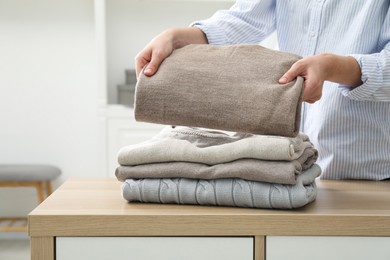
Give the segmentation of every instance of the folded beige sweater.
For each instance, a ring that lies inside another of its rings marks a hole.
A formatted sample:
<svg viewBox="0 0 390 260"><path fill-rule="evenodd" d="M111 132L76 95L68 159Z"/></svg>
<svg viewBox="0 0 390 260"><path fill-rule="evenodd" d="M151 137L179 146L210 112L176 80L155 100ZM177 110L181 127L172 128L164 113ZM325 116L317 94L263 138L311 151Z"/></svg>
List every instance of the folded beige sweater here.
<svg viewBox="0 0 390 260"><path fill-rule="evenodd" d="M118 153L118 163L123 166L135 165L151 163L180 161L201 163L211 165L228 162L245 158L249 158L263 160L280 160L291 161L301 157L307 147L313 149L313 145L309 140L308 136L303 133L299 133L296 137L286 137L266 135L256 135L240 133L229 134L219 131L207 129L184 127L177 127L173 128L168 126L151 139L141 143L126 146L120 149Z"/></svg>
<svg viewBox="0 0 390 260"><path fill-rule="evenodd" d="M301 57L293 54L272 50L256 45L244 45L216 46L199 44L201 45L189 45L174 51L161 65L157 73L153 77L148 77L141 73L137 83L135 97L135 117L137 121L174 125L201 127L247 133L286 136L292 137L298 134L300 119L301 98L303 87L303 79L299 77L294 81L283 85L278 83L279 78Z"/></svg>
<svg viewBox="0 0 390 260"><path fill-rule="evenodd" d="M284 184L296 184L297 177L305 170L311 167L317 159L317 152L313 147L308 147L298 159L290 161L274 161L251 159L240 159L233 161L219 164L211 165L189 162L171 162L153 163L130 166L118 166L115 173L118 180L123 181L127 179L168 178L208 179L237 178L254 181Z"/></svg>

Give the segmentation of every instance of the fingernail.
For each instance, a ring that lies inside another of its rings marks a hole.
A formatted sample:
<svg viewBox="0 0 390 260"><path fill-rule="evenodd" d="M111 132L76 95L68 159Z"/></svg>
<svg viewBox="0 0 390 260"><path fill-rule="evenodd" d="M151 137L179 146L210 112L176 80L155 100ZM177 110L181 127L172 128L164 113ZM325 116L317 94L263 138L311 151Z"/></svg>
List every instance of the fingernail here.
<svg viewBox="0 0 390 260"><path fill-rule="evenodd" d="M287 82L287 81L286 77L283 77L279 79L279 83L283 84Z"/></svg>
<svg viewBox="0 0 390 260"><path fill-rule="evenodd" d="M144 73L148 74L152 73L152 69L148 68L147 67L144 71Z"/></svg>

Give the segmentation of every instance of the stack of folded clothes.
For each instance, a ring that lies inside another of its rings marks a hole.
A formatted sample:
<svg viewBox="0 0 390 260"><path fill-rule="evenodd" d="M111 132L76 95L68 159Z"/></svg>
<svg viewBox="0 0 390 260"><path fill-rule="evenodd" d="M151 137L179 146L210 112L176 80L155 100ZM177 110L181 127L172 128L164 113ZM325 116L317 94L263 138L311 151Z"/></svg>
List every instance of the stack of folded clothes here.
<svg viewBox="0 0 390 260"><path fill-rule="evenodd" d="M294 54L270 50L257 45L212 46L208 45L188 45L173 52L161 65L157 73L151 77L147 77L141 73L137 83L135 95L135 119L139 121L169 125L156 136L148 141L139 144L126 146L119 151L118 158L119 166L116 171L117 180L123 181L122 190L123 197L129 201L159 203L213 205L243 207L288 209L301 207L315 200L317 192L315 180L321 173L321 169L316 165L317 151L304 133L299 133L300 117L303 88L303 79L299 77L290 83L279 85L278 80L300 57Z"/></svg>
<svg viewBox="0 0 390 260"><path fill-rule="evenodd" d="M156 203L168 203L231 206L242 207L288 209L301 207L313 201L316 197L316 191L315 178L319 176L321 172L320 168L315 164L317 157L317 151L310 142L307 136L302 133L295 137L286 137L235 133L188 127L172 127L168 126L152 139L139 144L126 146L119 151L118 158L119 166L116 171L117 180L123 181L122 190L123 197L129 201Z"/></svg>

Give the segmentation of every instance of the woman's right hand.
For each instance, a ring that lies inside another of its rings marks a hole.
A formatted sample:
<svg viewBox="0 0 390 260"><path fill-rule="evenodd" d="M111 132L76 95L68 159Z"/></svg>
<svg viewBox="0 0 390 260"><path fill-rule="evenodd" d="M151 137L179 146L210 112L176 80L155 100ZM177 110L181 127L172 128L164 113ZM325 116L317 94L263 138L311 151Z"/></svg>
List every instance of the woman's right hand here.
<svg viewBox="0 0 390 260"><path fill-rule="evenodd" d="M163 32L157 36L140 52L136 55L135 62L136 74L138 78L142 70L146 76L153 76L157 71L160 65L163 61L166 58L172 53L174 49L177 49L189 44L194 43L207 43L207 39L204 33L199 29L195 27L190 27L186 28L182 28L170 29Z"/></svg>
<svg viewBox="0 0 390 260"><path fill-rule="evenodd" d="M163 60L167 57L172 53L174 48L173 45L173 34L172 30L168 30L163 32L157 36L148 44L145 47L142 51L138 53L135 59L136 71L137 78L144 67L145 67L144 72L145 76L151 76L155 74Z"/></svg>

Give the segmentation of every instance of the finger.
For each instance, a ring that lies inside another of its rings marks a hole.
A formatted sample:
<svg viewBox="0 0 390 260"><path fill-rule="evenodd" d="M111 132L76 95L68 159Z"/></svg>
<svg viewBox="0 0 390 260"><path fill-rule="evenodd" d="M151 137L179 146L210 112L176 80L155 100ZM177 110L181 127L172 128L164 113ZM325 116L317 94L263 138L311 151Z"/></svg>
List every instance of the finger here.
<svg viewBox="0 0 390 260"><path fill-rule="evenodd" d="M315 96L317 97L312 97L305 99L303 99L303 101L308 103L312 104L320 100L321 96Z"/></svg>
<svg viewBox="0 0 390 260"><path fill-rule="evenodd" d="M299 60L298 62L294 63L291 67L279 80L279 81L280 84L284 84L288 83L292 81L303 72L303 68Z"/></svg>
<svg viewBox="0 0 390 260"><path fill-rule="evenodd" d="M303 94L303 98L302 96L303 101L310 103L313 103L319 100L322 96L322 84L314 84L309 80L305 81L305 82Z"/></svg>
<svg viewBox="0 0 390 260"><path fill-rule="evenodd" d="M310 99L308 100L303 100L304 102L312 104L316 102L318 100Z"/></svg>
<svg viewBox="0 0 390 260"><path fill-rule="evenodd" d="M155 51L152 55L151 61L149 63L146 67L144 71L144 73L146 76L150 76L154 75L157 71L160 65L165 58L165 57L161 52L157 51Z"/></svg>
<svg viewBox="0 0 390 260"><path fill-rule="evenodd" d="M136 62L136 75L138 79L140 73L141 73L142 70L148 62L147 60L143 59Z"/></svg>
<svg viewBox="0 0 390 260"><path fill-rule="evenodd" d="M149 50L145 49L147 50L144 50L137 55L135 59L135 64L137 79L139 76L139 75L146 64L150 62L150 57Z"/></svg>

